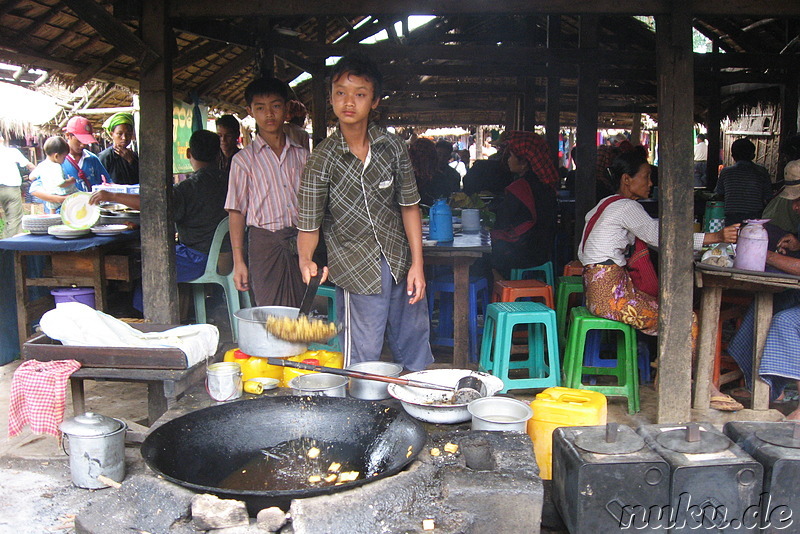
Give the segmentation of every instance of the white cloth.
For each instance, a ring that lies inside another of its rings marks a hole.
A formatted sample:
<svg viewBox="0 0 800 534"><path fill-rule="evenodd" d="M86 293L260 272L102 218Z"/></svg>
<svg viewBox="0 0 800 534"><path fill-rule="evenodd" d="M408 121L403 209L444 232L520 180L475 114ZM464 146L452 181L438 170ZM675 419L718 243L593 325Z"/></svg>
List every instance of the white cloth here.
<svg viewBox="0 0 800 534"><path fill-rule="evenodd" d="M61 165L46 158L39 163L31 174L31 179L41 179L42 186L41 189L45 193L53 195L68 195L77 192L78 189L74 182L67 186L62 187L62 185L68 178L65 174ZM49 209L59 209L60 203L46 202Z"/></svg>
<svg viewBox="0 0 800 534"><path fill-rule="evenodd" d="M9 186L21 186L21 175L19 171L18 164L24 166L31 165L30 161L16 148L6 147L0 146L0 185Z"/></svg>
<svg viewBox="0 0 800 534"><path fill-rule="evenodd" d="M60 341L63 345L115 347L147 347L151 348L168 347L178 348L186 354L188 368L217 352L219 337L218 329L213 325L203 324L185 325L161 332L143 333L124 322L79 302L58 303L56 308L45 313L42 317L40 323L42 330L48 337Z"/></svg>
<svg viewBox="0 0 800 534"><path fill-rule="evenodd" d="M659 220L650 217L639 202L629 199L621 199L608 205L597 220L590 234L583 244L579 247L578 258L583 265L602 263L608 260L613 260L618 266L625 266L627 261L625 255L627 247L635 242L636 236L653 248L658 248L659 232ZM704 233L696 233L693 237L693 246L695 250L701 250L703 243ZM607 199L602 199L594 208L587 213L585 220L587 224L599 207Z"/></svg>
<svg viewBox="0 0 800 534"><path fill-rule="evenodd" d="M707 157L708 147L707 143L705 141L701 141L694 145L694 161L707 161Z"/></svg>

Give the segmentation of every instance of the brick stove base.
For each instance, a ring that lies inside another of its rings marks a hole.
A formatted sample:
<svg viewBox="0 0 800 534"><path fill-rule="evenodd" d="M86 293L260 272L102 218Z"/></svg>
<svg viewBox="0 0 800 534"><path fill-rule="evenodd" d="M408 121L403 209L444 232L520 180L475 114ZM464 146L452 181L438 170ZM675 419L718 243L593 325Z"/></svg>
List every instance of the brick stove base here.
<svg viewBox="0 0 800 534"><path fill-rule="evenodd" d="M526 434L476 431L434 431L430 435L426 448L408 469L396 475L351 490L313 498L293 500L289 511L293 520L280 532L300 534L343 533L353 534L406 533L423 533L423 520L433 519L436 534L468 533L473 534L539 534L543 502L543 488L529 438ZM193 532L187 522L192 492L153 476L136 476L128 479L119 490L106 490L94 493L91 501L76 519L77 532L90 534L136 531L175 533ZM445 453L442 446L449 442L459 444L457 455ZM437 458L428 453L433 446L443 450Z"/></svg>

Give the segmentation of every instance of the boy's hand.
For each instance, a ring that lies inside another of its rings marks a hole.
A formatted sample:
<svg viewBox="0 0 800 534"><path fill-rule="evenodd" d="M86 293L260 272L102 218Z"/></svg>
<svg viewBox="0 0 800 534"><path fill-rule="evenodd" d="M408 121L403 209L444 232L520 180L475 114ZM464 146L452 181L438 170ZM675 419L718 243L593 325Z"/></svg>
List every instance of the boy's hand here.
<svg viewBox="0 0 800 534"><path fill-rule="evenodd" d="M412 264L407 275L407 294L409 297L409 304L414 304L420 301L425 296L426 282L422 266L416 266Z"/></svg>
<svg viewBox="0 0 800 534"><path fill-rule="evenodd" d="M247 266L242 262L240 263L234 262L233 275L233 279L236 287L238 291L247 291L250 289L249 282L249 272Z"/></svg>
<svg viewBox="0 0 800 534"><path fill-rule="evenodd" d="M306 284L308 284L312 277L316 276L319 268L315 262L311 261L306 261L300 260L300 269L303 281ZM328 270L327 266L322 266L322 275L320 283L326 282L328 275Z"/></svg>

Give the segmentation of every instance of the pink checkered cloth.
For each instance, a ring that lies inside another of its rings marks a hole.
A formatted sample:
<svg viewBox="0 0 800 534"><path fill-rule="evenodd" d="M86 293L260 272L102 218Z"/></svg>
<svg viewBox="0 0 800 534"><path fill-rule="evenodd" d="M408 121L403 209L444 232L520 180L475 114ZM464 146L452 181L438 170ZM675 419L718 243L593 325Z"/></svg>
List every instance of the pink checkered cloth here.
<svg viewBox="0 0 800 534"><path fill-rule="evenodd" d="M26 424L30 424L31 430L37 434L49 434L60 437L59 427L63 419L66 395L66 385L70 375L80 368L81 364L74 360L65 360L45 362L30 360L21 364L13 374L9 412L8 431L9 438L19 434Z"/></svg>

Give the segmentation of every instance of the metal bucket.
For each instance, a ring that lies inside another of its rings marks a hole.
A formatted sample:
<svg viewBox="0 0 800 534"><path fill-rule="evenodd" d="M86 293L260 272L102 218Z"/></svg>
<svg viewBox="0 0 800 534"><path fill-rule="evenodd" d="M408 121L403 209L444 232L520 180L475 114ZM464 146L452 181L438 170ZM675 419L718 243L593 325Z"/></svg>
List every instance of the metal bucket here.
<svg viewBox="0 0 800 534"><path fill-rule="evenodd" d="M347 377L326 373L312 373L298 376L294 378L290 381L289 386L293 390L293 394L297 396L321 396L346 398L346 388L348 381Z"/></svg>
<svg viewBox="0 0 800 534"><path fill-rule="evenodd" d="M388 384L384 382L354 378L350 378L349 383L349 392L352 397L364 400L381 400L390 398L388 391ZM369 373L393 377L398 377L402 371L403 366L395 363L378 361L366 361L349 365L348 369Z"/></svg>
<svg viewBox="0 0 800 534"><path fill-rule="evenodd" d="M308 344L283 341L270 334L266 329L266 320L268 316L288 317L295 318L299 315L299 308L279 306L263 306L241 309L234 314L239 322L239 347L241 351L250 356L267 357L285 357L299 355L307 350Z"/></svg>
<svg viewBox="0 0 800 534"><path fill-rule="evenodd" d="M471 401L467 407L472 417L471 430L508 431L525 432L528 420L532 417L533 411L526 403L506 397L485 397Z"/></svg>
<svg viewBox="0 0 800 534"><path fill-rule="evenodd" d="M75 486L90 489L106 488L107 484L98 480L101 475L119 483L125 478L125 438L127 426L123 421L98 414L88 412L63 422L60 428L65 438L61 446L69 456L72 481Z"/></svg>
<svg viewBox="0 0 800 534"><path fill-rule="evenodd" d="M207 369L206 389L209 394L214 400L222 402L237 399L242 396L243 388L242 372L239 364L235 362L220 362L209 365Z"/></svg>

